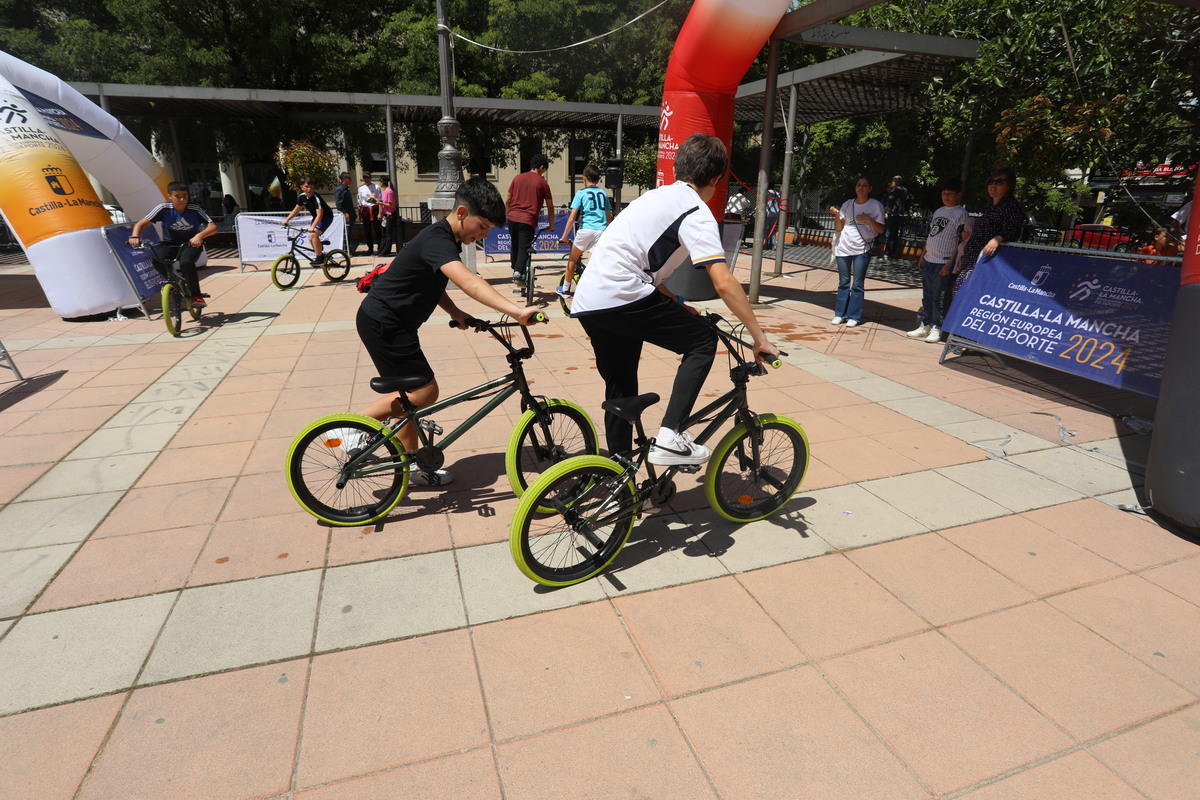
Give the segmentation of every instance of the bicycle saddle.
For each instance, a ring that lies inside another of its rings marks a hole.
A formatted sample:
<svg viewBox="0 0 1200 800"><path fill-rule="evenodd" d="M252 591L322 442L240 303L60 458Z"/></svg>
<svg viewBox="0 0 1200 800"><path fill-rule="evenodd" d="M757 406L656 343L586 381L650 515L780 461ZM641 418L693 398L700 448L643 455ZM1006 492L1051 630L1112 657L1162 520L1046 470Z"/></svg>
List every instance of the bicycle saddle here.
<svg viewBox="0 0 1200 800"><path fill-rule="evenodd" d="M418 375L413 376L387 377L371 378L370 385L373 391L382 394L388 394L417 389L429 383L428 378Z"/></svg>
<svg viewBox="0 0 1200 800"><path fill-rule="evenodd" d="M630 422L635 421L645 409L660 401L660 396L655 393L648 393L637 396L621 398L602 402L602 409Z"/></svg>

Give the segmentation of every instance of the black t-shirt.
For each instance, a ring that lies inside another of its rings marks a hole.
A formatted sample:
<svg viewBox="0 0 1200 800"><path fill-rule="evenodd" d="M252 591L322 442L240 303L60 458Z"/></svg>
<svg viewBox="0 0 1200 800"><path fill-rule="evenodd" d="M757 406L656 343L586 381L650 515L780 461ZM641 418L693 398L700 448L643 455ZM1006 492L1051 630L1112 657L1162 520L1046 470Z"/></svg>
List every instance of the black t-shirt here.
<svg viewBox="0 0 1200 800"><path fill-rule="evenodd" d="M370 317L386 325L403 327L414 331L432 315L448 284L448 277L440 271L443 265L461 260L460 247L447 220L443 219L426 228L401 249L387 270L375 278L360 308Z"/></svg>
<svg viewBox="0 0 1200 800"><path fill-rule="evenodd" d="M302 192L298 195L297 205L301 206L311 214L314 219L316 218L318 207L324 212L322 219L326 221L332 220L331 211L329 207L319 194L315 193L310 197Z"/></svg>

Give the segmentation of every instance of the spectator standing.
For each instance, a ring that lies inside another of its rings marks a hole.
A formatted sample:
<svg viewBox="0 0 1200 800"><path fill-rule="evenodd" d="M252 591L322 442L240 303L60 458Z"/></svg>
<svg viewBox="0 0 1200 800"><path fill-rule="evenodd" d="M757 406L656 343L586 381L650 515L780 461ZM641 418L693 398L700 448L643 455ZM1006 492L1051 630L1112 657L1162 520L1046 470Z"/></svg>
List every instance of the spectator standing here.
<svg viewBox="0 0 1200 800"><path fill-rule="evenodd" d="M530 170L516 176L511 183L505 201L506 214L510 238L511 249L510 253L514 282L521 283L525 280L524 269L526 256L535 239L540 210L544 203L547 210L548 228L554 230L554 207L550 188L544 177L549 165L548 159L543 153L532 157Z"/></svg>
<svg viewBox="0 0 1200 800"><path fill-rule="evenodd" d="M769 184L764 199L764 228L765 234L764 249L774 249L776 245L775 237L777 233L781 196L773 184Z"/></svg>
<svg viewBox="0 0 1200 800"><path fill-rule="evenodd" d="M904 226L913 202L912 194L902 184L902 176L897 175L892 178L884 202L886 233L884 255L889 258L894 258L899 247L902 243Z"/></svg>
<svg viewBox="0 0 1200 800"><path fill-rule="evenodd" d="M951 270L959 245L970 232L972 223L966 210L961 204L963 185L957 177L942 181L941 191L942 205L931 218L928 238L918 264L922 278L923 295L918 327L906 334L912 338L923 338L930 343L941 342L944 300Z"/></svg>
<svg viewBox="0 0 1200 800"><path fill-rule="evenodd" d="M1171 241L1169 231L1164 227L1155 227L1150 243L1138 249L1137 253L1162 256L1178 256L1178 247ZM1156 263L1155 259L1147 259L1145 263Z"/></svg>
<svg viewBox="0 0 1200 800"><path fill-rule="evenodd" d="M572 295L571 286L574 280L577 263L584 252L591 250L613 218L612 204L607 194L598 185L602 173L596 164L588 164L583 171L585 187L576 194L572 201L570 214L559 242L565 245L577 217L581 219L580 227L574 238L563 282L555 291L566 298Z"/></svg>
<svg viewBox="0 0 1200 800"><path fill-rule="evenodd" d="M367 243L367 255L374 255L376 244L380 239L381 227L379 213L379 204L381 197L381 188L374 183L372 175L365 172L362 177L362 184L358 189L357 195L359 208L359 214L363 222L364 238Z"/></svg>
<svg viewBox="0 0 1200 800"><path fill-rule="evenodd" d="M353 254L353 226L356 214L356 207L354 191L351 185L351 174L343 171L339 175L339 184L335 190L335 209L342 214L345 222L346 240L350 244L349 249Z"/></svg>
<svg viewBox="0 0 1200 800"><path fill-rule="evenodd" d="M378 255L391 255L392 243L396 241L396 211L397 207L395 190L391 187L390 177L382 176L379 181L382 187L379 205L382 234L378 250Z"/></svg>
<svg viewBox="0 0 1200 800"><path fill-rule="evenodd" d="M836 244L834 250L839 276L839 283L834 316L830 322L835 325L844 323L849 327L855 327L861 323L865 302L865 276L875 238L884 231L885 212L882 204L869 196L873 186L868 176L860 176L855 183L855 196L844 203L835 216Z"/></svg>
<svg viewBox="0 0 1200 800"><path fill-rule="evenodd" d="M957 274L952 292L957 293L978 262L990 258L1004 241L1014 241L1019 239L1025 218L1024 208L1014 197L1016 178L1015 169L1006 167L994 170L987 183L989 203L975 223L971 235L963 247L962 257L955 265L953 271Z"/></svg>
<svg viewBox="0 0 1200 800"><path fill-rule="evenodd" d="M226 218L231 218L241 211L240 207L231 194L225 194L223 198L222 205L223 213Z"/></svg>

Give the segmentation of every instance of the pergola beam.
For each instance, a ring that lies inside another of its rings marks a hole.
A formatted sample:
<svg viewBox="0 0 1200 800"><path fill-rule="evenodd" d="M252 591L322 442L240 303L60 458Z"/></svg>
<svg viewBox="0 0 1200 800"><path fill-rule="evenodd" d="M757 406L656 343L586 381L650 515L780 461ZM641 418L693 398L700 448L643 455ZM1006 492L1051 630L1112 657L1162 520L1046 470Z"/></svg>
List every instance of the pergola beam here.
<svg viewBox="0 0 1200 800"><path fill-rule="evenodd" d="M841 25L827 24L787 37L793 42L851 49L944 57L967 60L976 58L981 43L976 40L859 28Z"/></svg>

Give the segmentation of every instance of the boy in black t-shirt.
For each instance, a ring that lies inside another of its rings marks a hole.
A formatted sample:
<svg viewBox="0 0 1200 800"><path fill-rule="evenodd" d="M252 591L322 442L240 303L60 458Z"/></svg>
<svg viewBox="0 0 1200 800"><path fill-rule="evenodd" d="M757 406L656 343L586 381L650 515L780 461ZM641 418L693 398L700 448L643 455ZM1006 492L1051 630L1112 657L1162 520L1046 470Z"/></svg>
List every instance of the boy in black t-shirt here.
<svg viewBox="0 0 1200 800"><path fill-rule="evenodd" d="M376 277L357 314L356 325L360 337L380 376L425 375L427 384L405 393L418 409L437 401L439 389L433 370L422 351L417 330L439 307L450 315L457 327L465 329L470 315L458 308L445 289L451 281L475 300L528 326L540 309L532 306L522 307L496 292L487 281L469 270L460 258L461 245L483 240L491 228L505 223L505 206L498 192L485 178L478 177L465 182L455 193L455 207L445 218L424 229L400 251L387 270ZM362 413L379 420L403 416L398 393L379 398ZM419 483L443 485L452 479L444 469L434 473L412 472L411 479ZM405 425L399 437L407 451L415 451L419 443L414 427Z"/></svg>
<svg viewBox="0 0 1200 800"><path fill-rule="evenodd" d="M329 207L323 199L315 193L315 188L310 177L302 177L300 184L301 193L298 197L297 205L287 217L280 222L281 226L285 226L302 210L310 212L312 218L309 228L309 236L314 252L314 259L309 262L315 267L321 265L323 261L323 247L320 236L333 223L333 216Z"/></svg>

